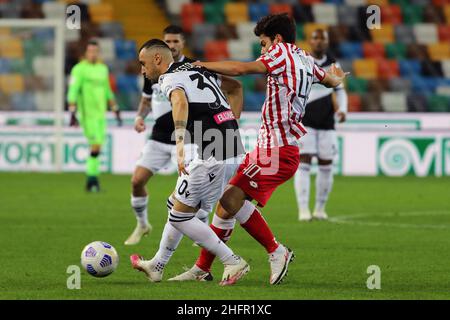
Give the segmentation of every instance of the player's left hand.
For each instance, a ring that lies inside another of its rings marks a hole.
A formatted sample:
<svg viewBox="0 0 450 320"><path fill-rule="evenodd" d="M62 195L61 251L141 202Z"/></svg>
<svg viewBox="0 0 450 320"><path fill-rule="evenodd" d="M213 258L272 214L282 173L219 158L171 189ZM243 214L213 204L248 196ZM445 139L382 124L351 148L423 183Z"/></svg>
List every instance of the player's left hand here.
<svg viewBox="0 0 450 320"><path fill-rule="evenodd" d="M342 111L337 111L336 114L337 118L339 123L342 123L346 121L346 113Z"/></svg>
<svg viewBox="0 0 450 320"><path fill-rule="evenodd" d="M122 121L120 110L116 110L115 113L117 124L120 128L121 127L123 123L123 119Z"/></svg>

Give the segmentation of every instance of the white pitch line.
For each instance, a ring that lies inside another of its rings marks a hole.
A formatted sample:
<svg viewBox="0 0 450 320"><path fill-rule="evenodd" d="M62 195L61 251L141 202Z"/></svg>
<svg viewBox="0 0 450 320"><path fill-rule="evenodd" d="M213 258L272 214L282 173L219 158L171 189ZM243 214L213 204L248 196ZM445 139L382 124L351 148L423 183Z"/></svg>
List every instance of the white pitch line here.
<svg viewBox="0 0 450 320"><path fill-rule="evenodd" d="M450 229L450 225L419 224L392 223L386 222L376 222L360 221L356 221L353 219L372 217L399 217L420 216L443 215L450 215L450 211L445 211L440 211L424 212L420 211L402 212L397 212L369 213L364 213L352 215L341 216L329 218L328 220L333 223L340 224L346 224L367 226L380 227L382 226L387 227L407 228L426 229L436 229L445 230Z"/></svg>

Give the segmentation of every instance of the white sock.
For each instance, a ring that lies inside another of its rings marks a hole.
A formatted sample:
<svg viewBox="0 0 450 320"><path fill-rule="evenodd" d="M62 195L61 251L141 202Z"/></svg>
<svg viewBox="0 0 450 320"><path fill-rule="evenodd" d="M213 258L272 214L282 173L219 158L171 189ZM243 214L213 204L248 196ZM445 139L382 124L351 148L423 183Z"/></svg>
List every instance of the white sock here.
<svg viewBox="0 0 450 320"><path fill-rule="evenodd" d="M247 222L255 210L256 209L255 205L251 202L247 200L245 200L243 205L235 215L234 217L241 225Z"/></svg>
<svg viewBox="0 0 450 320"><path fill-rule="evenodd" d="M148 225L147 209L148 203L148 196L142 197L136 197L132 195L131 196L131 205L134 211L137 220L139 225L142 227L144 227Z"/></svg>
<svg viewBox="0 0 450 320"><path fill-rule="evenodd" d="M294 185L297 199L297 203L300 211L305 211L309 210L310 183L310 173L311 165L306 163L300 163L299 167L295 175L294 181Z"/></svg>
<svg viewBox="0 0 450 320"><path fill-rule="evenodd" d="M221 238L225 242L229 240L231 236L231 234L235 226L236 221L237 220L233 218L229 219L223 219L218 216L214 214L211 224L215 227L219 229L226 230L225 236Z"/></svg>
<svg viewBox="0 0 450 320"><path fill-rule="evenodd" d="M216 256L225 264L237 264L239 261L234 255L232 250L219 239L212 229L195 217L195 213L184 213L172 209L169 215L169 222L177 229L192 240Z"/></svg>
<svg viewBox="0 0 450 320"><path fill-rule="evenodd" d="M315 210L320 212L325 210L325 206L328 199L329 194L332 188L333 180L333 164L327 165L319 165L319 167L316 179L316 197Z"/></svg>
<svg viewBox="0 0 450 320"><path fill-rule="evenodd" d="M168 263L173 254L177 248L183 237L183 234L178 230L168 221L167 221L164 227L160 242L159 249L155 255L153 259L155 259L160 262L164 264L164 265Z"/></svg>
<svg viewBox="0 0 450 320"><path fill-rule="evenodd" d="M201 221L207 225L209 225L209 212L206 211L202 209L199 209L196 214L196 217Z"/></svg>

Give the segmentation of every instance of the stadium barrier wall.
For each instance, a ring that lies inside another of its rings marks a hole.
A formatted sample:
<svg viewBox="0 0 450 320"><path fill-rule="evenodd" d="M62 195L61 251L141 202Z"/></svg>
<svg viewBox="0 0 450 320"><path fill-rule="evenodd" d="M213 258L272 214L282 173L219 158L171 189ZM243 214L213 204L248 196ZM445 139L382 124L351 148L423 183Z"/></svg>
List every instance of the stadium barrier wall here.
<svg viewBox="0 0 450 320"><path fill-rule="evenodd" d="M335 174L355 176L374 176L378 175L393 176L413 175L418 176L450 176L450 114L427 114L356 113L349 114L347 123L337 126L338 140L338 154L335 160ZM27 113L1 112L0 117L0 171L40 171L47 172L55 170L56 153L53 117L53 113ZM117 127L112 116L108 118L109 126L108 135L101 157L102 171L120 174L131 173L150 132L153 121L150 117L147 122L148 128L146 134L138 134L132 129L135 113L126 111L123 116L126 124L122 127ZM68 128L68 117L66 114L62 145L63 151L62 172L83 172L85 168L84 164L89 150L80 128ZM261 116L257 113L243 113L240 124L246 149L250 150L255 146ZM174 163L163 173L172 173L176 168Z"/></svg>

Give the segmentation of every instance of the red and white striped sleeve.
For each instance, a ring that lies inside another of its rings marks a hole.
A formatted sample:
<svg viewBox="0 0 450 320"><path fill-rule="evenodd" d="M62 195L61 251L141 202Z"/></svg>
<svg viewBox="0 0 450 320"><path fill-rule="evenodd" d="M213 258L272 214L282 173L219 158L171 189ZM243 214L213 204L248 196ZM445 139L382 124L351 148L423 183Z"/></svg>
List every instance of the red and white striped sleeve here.
<svg viewBox="0 0 450 320"><path fill-rule="evenodd" d="M286 55L285 53L279 44L271 46L268 51L257 60L263 62L267 69L268 74L274 75L278 75L286 70Z"/></svg>
<svg viewBox="0 0 450 320"><path fill-rule="evenodd" d="M320 67L316 64L314 64L313 69L313 74L314 78L313 79L313 83L320 82L325 78L326 72L325 70Z"/></svg>

